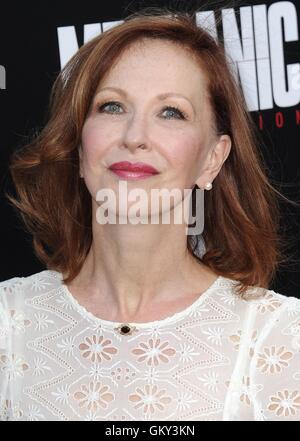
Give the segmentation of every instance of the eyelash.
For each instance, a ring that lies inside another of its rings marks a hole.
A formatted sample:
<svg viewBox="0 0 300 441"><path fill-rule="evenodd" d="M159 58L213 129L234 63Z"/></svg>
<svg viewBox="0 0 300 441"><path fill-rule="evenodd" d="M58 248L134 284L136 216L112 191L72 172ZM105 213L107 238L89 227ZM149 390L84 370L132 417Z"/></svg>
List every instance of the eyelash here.
<svg viewBox="0 0 300 441"><path fill-rule="evenodd" d="M180 115L180 118L178 119L182 119L184 120L188 118L187 114L175 106L167 106L163 108L163 111L170 109L177 112L178 115ZM118 102L114 101L109 101L111 102L106 102L102 104L97 106L98 111L102 111L103 108L109 104L118 105L122 105ZM167 119L171 119L169 118L164 118ZM179 118L174 118L177 119Z"/></svg>

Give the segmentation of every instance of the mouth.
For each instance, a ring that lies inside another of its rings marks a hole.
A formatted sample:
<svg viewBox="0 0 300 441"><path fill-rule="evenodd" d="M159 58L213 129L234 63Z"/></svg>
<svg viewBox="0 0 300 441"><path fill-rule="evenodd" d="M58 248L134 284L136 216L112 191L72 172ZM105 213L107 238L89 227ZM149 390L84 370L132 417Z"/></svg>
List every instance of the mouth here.
<svg viewBox="0 0 300 441"><path fill-rule="evenodd" d="M155 168L148 164L139 162L137 163L131 163L127 161L120 162L114 163L108 169L121 178L131 180L146 179L160 173Z"/></svg>

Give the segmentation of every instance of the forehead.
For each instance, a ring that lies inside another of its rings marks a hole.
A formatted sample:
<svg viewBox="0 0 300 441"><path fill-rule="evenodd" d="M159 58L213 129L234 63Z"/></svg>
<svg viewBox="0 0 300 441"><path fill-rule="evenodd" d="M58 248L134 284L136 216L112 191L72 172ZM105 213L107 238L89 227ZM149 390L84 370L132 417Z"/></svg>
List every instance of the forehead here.
<svg viewBox="0 0 300 441"><path fill-rule="evenodd" d="M113 64L99 84L97 88L96 93L103 87L110 86L125 88L132 90L155 91L180 93L185 94L191 99L204 99L207 91L207 83L204 71L200 64L200 60L195 57L189 49L173 42L160 39L153 39L147 38L135 42L128 46Z"/></svg>

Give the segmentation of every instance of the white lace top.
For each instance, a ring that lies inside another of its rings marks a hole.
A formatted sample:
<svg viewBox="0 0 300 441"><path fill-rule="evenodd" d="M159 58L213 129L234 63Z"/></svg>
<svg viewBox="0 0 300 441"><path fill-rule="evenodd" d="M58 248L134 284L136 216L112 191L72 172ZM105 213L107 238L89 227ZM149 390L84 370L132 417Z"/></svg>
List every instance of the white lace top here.
<svg viewBox="0 0 300 441"><path fill-rule="evenodd" d="M62 281L62 275L55 271L45 270L27 277L15 277L0 283L0 420L175 420L300 420L300 300L267 290L262 297L256 296L264 291L260 288L249 288L249 300L242 300L233 290L235 281L221 276L186 309L165 319L146 323L135 323L136 331L122 335L116 328L120 324L98 318L79 305Z"/></svg>

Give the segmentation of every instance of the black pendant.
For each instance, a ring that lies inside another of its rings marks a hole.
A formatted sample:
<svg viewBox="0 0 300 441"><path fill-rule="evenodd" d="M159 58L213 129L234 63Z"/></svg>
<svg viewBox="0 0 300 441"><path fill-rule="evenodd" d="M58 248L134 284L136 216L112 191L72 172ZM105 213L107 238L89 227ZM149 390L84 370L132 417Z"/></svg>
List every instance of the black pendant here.
<svg viewBox="0 0 300 441"><path fill-rule="evenodd" d="M125 325L121 327L120 332L123 334L128 334L130 331L130 327L126 325Z"/></svg>
<svg viewBox="0 0 300 441"><path fill-rule="evenodd" d="M135 326L131 326L128 324L123 324L125 323L121 324L116 328L114 329L117 330L120 334L125 335L130 335L134 332L132 331L136 331L136 327Z"/></svg>

